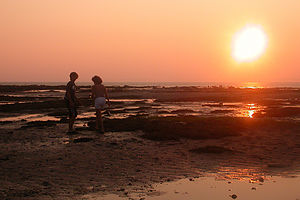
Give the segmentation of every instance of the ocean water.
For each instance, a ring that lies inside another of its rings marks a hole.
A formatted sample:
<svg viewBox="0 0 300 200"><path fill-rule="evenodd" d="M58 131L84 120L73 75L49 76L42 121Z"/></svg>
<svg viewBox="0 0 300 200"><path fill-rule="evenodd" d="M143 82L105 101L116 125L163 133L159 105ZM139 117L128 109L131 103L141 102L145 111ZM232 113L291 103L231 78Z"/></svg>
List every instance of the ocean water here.
<svg viewBox="0 0 300 200"><path fill-rule="evenodd" d="M105 85L110 86L126 86L124 85L133 86L158 86L163 87L163 86L167 87L184 86L188 86L209 87L214 87L212 86L219 87L219 86L226 87L240 87L261 88L259 87L266 88L280 88L285 87L296 88L300 88L300 82L265 82L267 83L259 82L246 82L242 83L218 82L104 82ZM49 85L51 86L64 85L68 82L0 82L0 85ZM85 86L92 85L92 82L77 82L77 85L81 86Z"/></svg>

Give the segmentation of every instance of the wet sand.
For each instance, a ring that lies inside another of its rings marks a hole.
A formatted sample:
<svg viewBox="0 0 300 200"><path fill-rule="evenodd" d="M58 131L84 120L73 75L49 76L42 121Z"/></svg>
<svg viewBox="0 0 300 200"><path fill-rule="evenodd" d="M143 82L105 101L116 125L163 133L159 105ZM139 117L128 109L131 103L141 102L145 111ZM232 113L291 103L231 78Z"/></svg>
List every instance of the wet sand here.
<svg viewBox="0 0 300 200"><path fill-rule="evenodd" d="M223 183L212 191L212 194L225 188L232 191L222 192L218 198L232 199L232 194L236 194L238 199L245 194L242 186L236 188L232 185L242 185L247 182L252 193L265 190L265 198L273 197L269 189L264 189L263 185L272 188L271 176L284 177L292 183L300 173L300 126L298 109L300 96L298 89L261 89L257 90L230 88L197 88L193 87L173 88L153 88L119 87L111 88L112 106L112 116L106 116L105 123L107 131L103 136L92 130L94 110L89 106L88 89L83 87L79 94L84 105L80 109L80 119L76 121L77 134L71 135L66 134L67 127L65 109L61 98L64 94L60 92L31 91L41 89L37 87L7 88L1 85L1 101L8 103L0 105L0 144L0 199L111 199L115 198L134 199L149 199L178 198L164 195L177 188L178 193L172 192L175 196L187 192L186 200L199 196L184 188L195 187L184 182L178 186L176 181L187 181L199 186L207 180L212 184L214 179ZM165 184L171 184L171 189L165 189ZM252 191L252 187L261 188ZM42 87L47 91L49 87ZM54 89L61 90L61 86ZM231 186L228 182L234 182ZM297 193L293 197L298 198Z"/></svg>
<svg viewBox="0 0 300 200"><path fill-rule="evenodd" d="M299 199L300 194L299 194L298 190L300 178L299 178L269 177L262 183L254 183L243 180L232 180L228 181L222 180L218 180L213 177L203 177L191 179L183 179L176 181L162 183L153 185L153 189L145 195L142 195L138 193L133 193L130 198L135 199L161 200L168 199L177 200L186 199L242 199L246 200L285 199ZM83 198L93 200L99 199L106 200L122 200L124 198L114 194L105 195L100 198L97 193L83 195Z"/></svg>

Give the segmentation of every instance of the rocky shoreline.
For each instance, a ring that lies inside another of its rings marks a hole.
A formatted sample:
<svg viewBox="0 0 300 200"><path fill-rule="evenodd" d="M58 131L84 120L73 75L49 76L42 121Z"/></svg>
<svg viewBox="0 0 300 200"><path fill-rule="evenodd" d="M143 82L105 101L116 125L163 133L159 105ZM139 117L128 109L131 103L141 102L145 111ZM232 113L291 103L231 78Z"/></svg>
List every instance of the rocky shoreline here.
<svg viewBox="0 0 300 200"><path fill-rule="evenodd" d="M0 105L0 186L0 199L88 199L85 195L96 194L100 197L106 194L115 194L126 199L143 199L155 192L151 185L186 178L192 179L210 175L226 180L243 179L259 183L267 176L293 176L299 173L300 165L300 134L298 101L300 95L298 90L266 89L255 90L230 88L146 88L116 87L115 91L111 89L110 94L112 99L111 116L105 115L106 133L102 135L94 131L94 112L88 97L89 92L88 87L78 91L83 105L79 109L81 113L76 123L76 133L72 135L66 134L67 126L66 112L62 98L64 93L47 90L62 90L62 88L36 87L38 91L24 92L25 86L14 90L8 87L9 92L1 93L0 101L13 103ZM28 91L35 87L27 86ZM220 99L229 99L229 101L220 101ZM240 116L237 112L246 113ZM197 99L197 101L192 101L186 99ZM215 97L213 101L206 100Z"/></svg>

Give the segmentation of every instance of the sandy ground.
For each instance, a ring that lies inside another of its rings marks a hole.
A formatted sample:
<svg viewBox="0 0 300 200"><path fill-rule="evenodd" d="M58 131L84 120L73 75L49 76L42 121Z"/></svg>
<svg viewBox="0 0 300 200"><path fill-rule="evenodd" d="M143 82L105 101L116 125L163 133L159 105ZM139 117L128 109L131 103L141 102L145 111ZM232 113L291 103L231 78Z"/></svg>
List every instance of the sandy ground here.
<svg viewBox="0 0 300 200"><path fill-rule="evenodd" d="M228 137L220 139L198 140L181 139L174 141L155 141L143 139L140 132L108 132L102 135L92 131L84 130L75 135L67 136L66 131L66 124L60 124L50 127L35 127L24 129L16 129L2 128L0 132L1 136L0 175L0 199L83 199L84 195L95 193L99 196L112 193L125 197L133 193L139 192L143 194L152 193L151 185L155 183L166 182L186 177L190 178L204 176L208 173L213 173L220 179L244 178L254 181L258 181L266 175L273 175L290 176L298 172L300 160L300 131L284 129L273 132L265 131L245 132L240 136ZM214 150L210 151L207 146L221 147L230 150L230 152ZM205 147L207 151L193 152L200 147Z"/></svg>

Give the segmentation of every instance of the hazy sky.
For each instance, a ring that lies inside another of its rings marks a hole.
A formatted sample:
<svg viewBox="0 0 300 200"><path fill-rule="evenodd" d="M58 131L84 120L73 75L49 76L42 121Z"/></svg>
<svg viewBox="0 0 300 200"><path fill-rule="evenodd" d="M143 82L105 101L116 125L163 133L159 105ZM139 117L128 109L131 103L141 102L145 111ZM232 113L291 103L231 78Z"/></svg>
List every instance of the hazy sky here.
<svg viewBox="0 0 300 200"><path fill-rule="evenodd" d="M97 74L103 77L104 81L221 81L229 82L260 81L300 81L300 0L163 0L13 0L0 0L0 65L1 69L0 81L66 81L70 71L77 71L80 76L79 81L90 81L91 76ZM261 25L268 36L268 46L264 55L258 60L252 63L236 64L231 55L231 43L233 35L248 23Z"/></svg>

